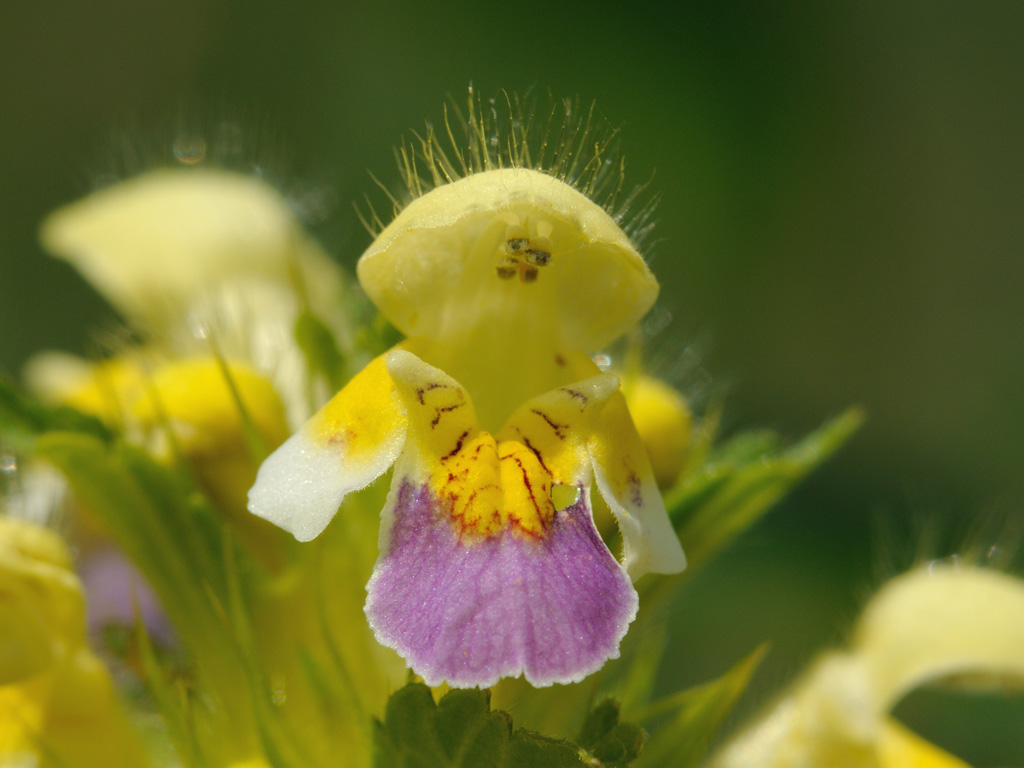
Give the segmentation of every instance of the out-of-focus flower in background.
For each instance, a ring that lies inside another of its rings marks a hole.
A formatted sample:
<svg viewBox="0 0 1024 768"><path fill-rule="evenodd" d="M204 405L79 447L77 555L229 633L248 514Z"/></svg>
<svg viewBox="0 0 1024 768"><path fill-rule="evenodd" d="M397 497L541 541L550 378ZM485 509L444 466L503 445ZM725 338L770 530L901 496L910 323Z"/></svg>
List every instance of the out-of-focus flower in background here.
<svg viewBox="0 0 1024 768"><path fill-rule="evenodd" d="M1024 580L984 568L937 563L919 568L889 581L868 603L852 634L848 648L824 653L798 682L755 723L735 737L710 764L716 768L795 768L842 765L851 768L963 768L966 764L908 730L888 714L904 695L920 685L939 682L964 688L1019 687L1024 683Z"/></svg>
<svg viewBox="0 0 1024 768"><path fill-rule="evenodd" d="M0 515L0 765L35 765L35 756L42 752L58 763L73 766L140 766L146 763L141 744L123 712L108 670L87 644L82 584L72 569L72 559L62 539L51 529L13 517Z"/></svg>
<svg viewBox="0 0 1024 768"><path fill-rule="evenodd" d="M41 238L46 249L70 262L161 353L177 358L209 354L212 340L225 360L242 360L271 381L293 426L304 422L316 403L331 394L325 382L310 381L301 349L296 343L295 327L303 312L310 312L327 325L344 353L352 350L352 330L345 317L346 280L342 272L304 231L285 198L266 182L246 174L200 167L158 169L99 191L56 212L43 224ZM30 379L51 391L67 392L66 371L58 369L48 376L49 365L37 362L29 368ZM103 378L114 386L138 376L132 365L115 361Z"/></svg>

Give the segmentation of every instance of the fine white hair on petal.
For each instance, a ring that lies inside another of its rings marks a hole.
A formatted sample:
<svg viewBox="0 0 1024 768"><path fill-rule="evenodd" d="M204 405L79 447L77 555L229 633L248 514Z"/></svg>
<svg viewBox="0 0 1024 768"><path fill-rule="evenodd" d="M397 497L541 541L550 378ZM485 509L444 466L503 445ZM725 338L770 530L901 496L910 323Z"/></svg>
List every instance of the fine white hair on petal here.
<svg viewBox="0 0 1024 768"><path fill-rule="evenodd" d="M303 428L287 440L260 465L255 483L248 493L248 508L250 512L290 532L300 541L310 541L324 530L336 513L344 497L350 492L364 488L388 469L397 457L403 444L401 439L388 441L363 462L356 463L349 460L344 443L320 443L312 438Z"/></svg>

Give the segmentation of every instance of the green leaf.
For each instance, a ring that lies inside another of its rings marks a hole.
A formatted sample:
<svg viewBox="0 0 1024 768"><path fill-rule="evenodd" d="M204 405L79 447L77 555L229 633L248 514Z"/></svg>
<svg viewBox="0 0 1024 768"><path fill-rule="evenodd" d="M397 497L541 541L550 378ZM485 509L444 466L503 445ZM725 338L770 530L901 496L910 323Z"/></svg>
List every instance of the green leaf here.
<svg viewBox="0 0 1024 768"><path fill-rule="evenodd" d="M548 738L526 730L520 730L513 733L506 762L500 764L509 768L577 768L595 765L595 763L585 761L577 747L567 741Z"/></svg>
<svg viewBox="0 0 1024 768"><path fill-rule="evenodd" d="M640 720L651 720L671 712L670 720L654 732L636 764L636 768L654 768L661 765L667 768L689 768L696 765L703 757L710 740L741 694L765 652L765 646L761 646L747 657L735 665L722 677L712 682L683 691L651 704Z"/></svg>
<svg viewBox="0 0 1024 768"><path fill-rule="evenodd" d="M395 693L387 704L384 721L374 723L375 767L380 768L582 768L600 763L586 762L580 749L571 742L547 738L522 729L513 730L511 717L503 712L490 710L490 692L485 690L451 690L436 704L428 687L419 683L411 683Z"/></svg>
<svg viewBox="0 0 1024 768"><path fill-rule="evenodd" d="M666 505L687 554L691 571L704 562L757 520L796 484L838 450L859 427L863 420L863 412L857 408L852 408L789 448L779 449L779 438L773 433L761 431L739 435L711 452L703 469L693 472L666 497Z"/></svg>
<svg viewBox="0 0 1024 768"><path fill-rule="evenodd" d="M619 703L613 699L608 698L599 703L588 715L584 722L579 739L580 746L587 750L601 765L610 768L623 768L629 765L638 757L646 739L645 731L637 725L619 722Z"/></svg>
<svg viewBox="0 0 1024 768"><path fill-rule="evenodd" d="M304 356L309 370L323 375L333 391L340 390L348 377L344 358L330 329L317 317L307 310L302 312L297 318L294 331L296 341Z"/></svg>

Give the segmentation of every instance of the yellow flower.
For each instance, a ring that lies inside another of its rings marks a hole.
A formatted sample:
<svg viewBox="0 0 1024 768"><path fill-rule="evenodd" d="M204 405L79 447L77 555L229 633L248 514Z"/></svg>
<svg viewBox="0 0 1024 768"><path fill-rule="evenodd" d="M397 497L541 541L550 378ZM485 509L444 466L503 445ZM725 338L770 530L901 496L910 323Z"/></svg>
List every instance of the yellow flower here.
<svg viewBox="0 0 1024 768"><path fill-rule="evenodd" d="M52 214L42 226L43 247L74 265L93 286L164 354L179 359L211 354L210 343L226 359L244 361L273 383L293 426L302 423L329 394L323 382L309 377L305 358L294 337L297 319L308 310L327 325L344 351L353 344L345 313L345 281L340 270L305 233L284 198L265 182L246 175L204 168L158 169L99 191ZM50 357L30 368L30 378L50 390L69 370L68 362Z"/></svg>
<svg viewBox="0 0 1024 768"><path fill-rule="evenodd" d="M356 348L348 284L340 270L302 230L286 199L259 178L199 167L155 170L98 192L51 215L42 232L43 244L71 262L123 314L142 344L114 346L115 356L98 364L51 354L29 366L28 379L46 398L97 415L121 438L169 465L187 467L206 498L194 517L179 507L165 516L161 498L133 517L130 500L120 509L94 510L151 581L191 657L208 732L200 736L211 762L253 754L261 736L254 712L268 692L246 674L250 661L272 680L274 709L292 727L352 745L352 761L363 762L370 747L353 736L369 728L369 713L402 672L396 656L380 648L365 625L351 626L372 561L372 537L343 537L299 554L282 531L246 512L246 495L260 461L337 389L329 382L368 357ZM227 561L237 554L245 577L244 606L231 614L232 628L224 627L236 596L223 593L236 572ZM118 472L139 472L134 453L113 441L105 457ZM347 694L327 718L318 709L319 695L336 683ZM207 505L232 523L223 539L219 527L204 525ZM344 664L343 682L309 674L314 667L333 669L339 658ZM165 549L192 525L196 534L180 552ZM246 654L238 654L241 635L252 639ZM157 493L144 483L138 492ZM353 571L361 575L339 586ZM302 346L311 339L323 347Z"/></svg>
<svg viewBox="0 0 1024 768"><path fill-rule="evenodd" d="M70 568L70 557L62 541L51 531L10 517L0 517L0 763L33 761L43 754L53 756L68 768L145 765L142 751L122 712L108 672L85 643L82 586Z"/></svg>
<svg viewBox="0 0 1024 768"><path fill-rule="evenodd" d="M308 541L325 529L346 494L364 487L394 465L391 493L382 515L378 562L368 586L367 615L379 641L397 650L429 684L490 685L501 677L523 675L536 686L580 680L614 656L638 605L631 581L648 572L679 572L686 561L669 521L651 467L614 375L602 373L588 355L625 333L648 311L658 292L657 282L625 233L605 210L561 179L520 167L488 170L440 185L411 202L377 238L358 263L359 282L377 307L408 339L374 361L264 463L250 495L250 510ZM593 483L618 520L624 546L620 565L595 530L589 501Z"/></svg>
<svg viewBox="0 0 1024 768"><path fill-rule="evenodd" d="M49 355L45 360L46 376L36 373L36 386L52 401L67 404L97 417L133 441L147 446L156 456L168 462L183 457L214 502L230 514L244 513L246 492L253 483L257 461L284 440L289 431L282 404L270 381L243 362L226 362L210 356L169 361L142 350L133 350L93 365L70 357ZM251 515L238 518L243 526L251 525Z"/></svg>
<svg viewBox="0 0 1024 768"><path fill-rule="evenodd" d="M306 236L286 203L271 186L251 176L203 168L155 170L101 190L52 214L43 225L41 236L45 249L71 262L110 303L143 329L180 324L198 295L223 285L251 278L289 285L294 268L306 271L315 279L308 284L316 293L337 288L338 276L319 247Z"/></svg>
<svg viewBox="0 0 1024 768"><path fill-rule="evenodd" d="M989 686L1003 682L1020 684L1024 679L1024 584L1018 579L989 569L932 565L898 577L884 587L867 606L856 627L848 650L827 652L763 717L728 744L710 764L715 768L843 766L847 768L964 768L966 764L908 731L888 714L906 693L923 684L943 680L965 685Z"/></svg>

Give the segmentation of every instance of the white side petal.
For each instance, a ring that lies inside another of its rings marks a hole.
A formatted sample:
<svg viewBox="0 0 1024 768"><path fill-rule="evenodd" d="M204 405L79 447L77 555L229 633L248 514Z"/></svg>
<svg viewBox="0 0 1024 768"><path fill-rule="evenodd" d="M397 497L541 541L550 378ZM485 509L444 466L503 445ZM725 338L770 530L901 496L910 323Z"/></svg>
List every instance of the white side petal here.
<svg viewBox="0 0 1024 768"><path fill-rule="evenodd" d="M683 571L686 566L686 559L677 535L671 524L644 445L633 424L623 395L619 392L609 400L601 414L598 429L592 433L588 446L593 464L597 487L616 518L623 540L623 565L634 580L649 572L668 574Z"/></svg>
<svg viewBox="0 0 1024 768"><path fill-rule="evenodd" d="M638 483L632 493L616 493L612 488L607 475L599 461L595 460L593 464L597 488L615 517L623 539L623 566L634 581L647 573L677 573L686 569L686 558L676 533L671 524L658 486L650 473L638 478Z"/></svg>
<svg viewBox="0 0 1024 768"><path fill-rule="evenodd" d="M364 488L385 472L395 462L404 442L404 428L362 461L353 461L343 443L323 443L312 438L304 428L287 440L263 462L248 496L248 511L290 532L300 541L311 541L326 528L348 493Z"/></svg>

